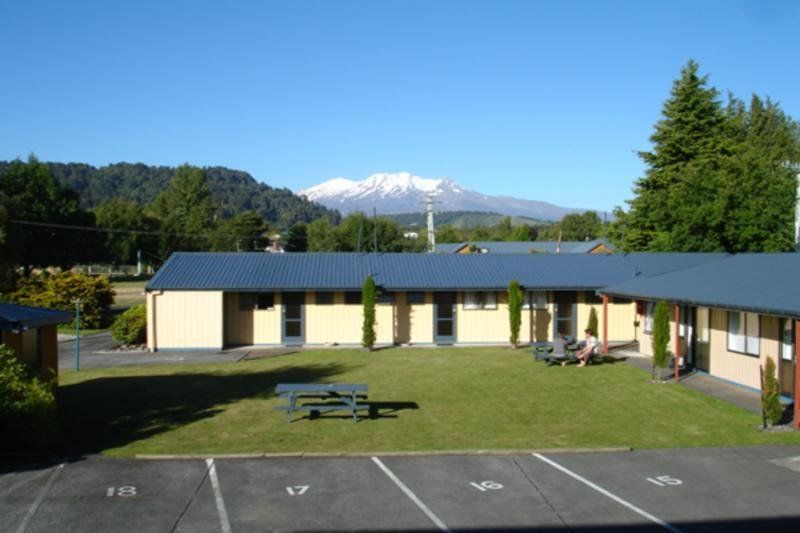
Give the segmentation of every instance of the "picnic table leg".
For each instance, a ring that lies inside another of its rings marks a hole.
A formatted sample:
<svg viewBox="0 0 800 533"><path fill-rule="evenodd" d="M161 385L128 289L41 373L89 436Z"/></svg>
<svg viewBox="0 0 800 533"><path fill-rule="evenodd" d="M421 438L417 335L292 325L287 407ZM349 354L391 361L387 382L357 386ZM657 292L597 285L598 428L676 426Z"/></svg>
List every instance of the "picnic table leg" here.
<svg viewBox="0 0 800 533"><path fill-rule="evenodd" d="M289 392L288 402L287 417L287 423L291 423L292 415L295 405L296 401L296 397L294 392Z"/></svg>
<svg viewBox="0 0 800 533"><path fill-rule="evenodd" d="M357 409L356 411L357 400L356 391L352 391L351 399L352 413L354 422L357 422Z"/></svg>

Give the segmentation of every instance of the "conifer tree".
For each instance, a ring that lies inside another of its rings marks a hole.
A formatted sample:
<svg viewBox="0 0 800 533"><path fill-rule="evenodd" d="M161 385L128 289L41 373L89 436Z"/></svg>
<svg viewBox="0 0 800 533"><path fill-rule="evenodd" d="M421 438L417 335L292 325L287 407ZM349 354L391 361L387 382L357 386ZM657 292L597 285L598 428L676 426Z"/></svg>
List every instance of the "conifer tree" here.
<svg viewBox="0 0 800 533"><path fill-rule="evenodd" d="M655 307L653 315L652 338L653 359L652 360L652 377L656 380L656 368L665 368L668 364L670 352L666 349L670 339L669 326L669 305L664 301L659 301Z"/></svg>
<svg viewBox="0 0 800 533"><path fill-rule="evenodd" d="M512 347L516 349L519 343L519 337L521 322L521 314L524 298L524 294L517 280L513 280L509 283L508 290L508 303L510 331L510 342Z"/></svg>
<svg viewBox="0 0 800 533"><path fill-rule="evenodd" d="M374 347L376 339L375 325L376 321L375 316L375 309L377 297L377 289L374 281L372 277L368 276L363 283L362 292L363 317L362 336L362 346L371 351Z"/></svg>

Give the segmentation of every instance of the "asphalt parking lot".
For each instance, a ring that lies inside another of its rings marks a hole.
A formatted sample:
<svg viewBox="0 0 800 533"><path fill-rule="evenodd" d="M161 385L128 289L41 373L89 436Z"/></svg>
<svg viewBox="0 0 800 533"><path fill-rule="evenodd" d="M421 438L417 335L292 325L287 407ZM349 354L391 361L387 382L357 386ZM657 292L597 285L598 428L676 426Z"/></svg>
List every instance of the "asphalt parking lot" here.
<svg viewBox="0 0 800 533"><path fill-rule="evenodd" d="M243 458L132 460L95 457L70 462L3 470L0 474L0 530L14 532L63 531L344 531L367 530L418 531L479 530L504 531L544 530L719 531L759 529L797 531L800 526L800 446L774 447L682 449L602 453L561 453L557 454Z"/></svg>

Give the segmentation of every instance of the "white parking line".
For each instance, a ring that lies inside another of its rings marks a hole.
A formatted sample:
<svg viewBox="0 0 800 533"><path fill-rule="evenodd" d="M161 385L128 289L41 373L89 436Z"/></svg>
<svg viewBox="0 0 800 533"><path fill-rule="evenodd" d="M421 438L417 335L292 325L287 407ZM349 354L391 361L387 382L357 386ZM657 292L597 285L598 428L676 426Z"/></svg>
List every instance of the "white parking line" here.
<svg viewBox="0 0 800 533"><path fill-rule="evenodd" d="M682 533L681 530L660 519L619 497L589 480L551 460L538 453L534 453L533 456L566 474L579 481L598 492L613 500L643 517L653 522L667 530L673 533Z"/></svg>
<svg viewBox="0 0 800 533"><path fill-rule="evenodd" d="M451 532L444 522L440 519L403 483L379 458L373 456L371 459L417 506L442 532Z"/></svg>
<svg viewBox="0 0 800 533"><path fill-rule="evenodd" d="M23 533L27 528L31 519L32 519L40 506L44 498L49 491L58 475L63 469L66 464L62 463L55 468L48 479L45 485L28 511L16 531L16 533Z"/></svg>
<svg viewBox="0 0 800 533"><path fill-rule="evenodd" d="M209 458L205 460L209 470L209 478L211 482L214 494L217 510L219 515L221 528L223 533L231 533L231 528L221 491L213 458Z"/></svg>

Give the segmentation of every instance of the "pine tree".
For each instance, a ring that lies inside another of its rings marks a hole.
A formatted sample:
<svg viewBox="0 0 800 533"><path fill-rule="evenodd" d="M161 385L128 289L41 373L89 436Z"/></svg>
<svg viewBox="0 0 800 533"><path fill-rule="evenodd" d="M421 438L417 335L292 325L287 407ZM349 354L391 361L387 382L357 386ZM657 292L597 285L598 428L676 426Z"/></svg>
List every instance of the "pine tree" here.
<svg viewBox="0 0 800 533"><path fill-rule="evenodd" d="M793 249L793 225L796 175L800 166L800 125L782 112L776 103L753 96L749 108L731 95L726 108L719 103L716 89L707 86L707 78L699 76L697 63L690 61L684 68L662 110L663 117L656 125L651 140L654 149L639 154L647 166L645 176L636 182L629 210L615 209L615 221L608 230L608 237L625 251L723 251L730 252L789 251Z"/></svg>
<svg viewBox="0 0 800 533"><path fill-rule="evenodd" d="M625 250L650 251L667 251L715 248L705 242L685 242L687 230L696 235L719 234L714 226L722 221L712 213L707 213L702 204L709 200L708 191L717 191L718 171L723 150L725 118L716 89L707 86L707 79L698 74L699 65L691 60L682 70L680 78L674 82L670 98L664 103L662 116L649 140L653 143L653 150L638 153L647 166L644 177L635 183L635 198L629 201L630 209L626 214L619 209L615 214L617 219L611 234Z"/></svg>
<svg viewBox="0 0 800 533"><path fill-rule="evenodd" d="M670 339L669 326L669 305L664 301L660 301L656 304L653 316L652 337L652 347L653 351L652 368L652 377L656 380L656 368L665 368L668 364L670 352L666 349Z"/></svg>
<svg viewBox="0 0 800 533"><path fill-rule="evenodd" d="M362 336L362 346L371 351L374 347L376 339L375 325L376 321L375 314L375 309L377 297L377 291L375 283L372 277L368 276L363 283L362 292L363 317Z"/></svg>
<svg viewBox="0 0 800 533"><path fill-rule="evenodd" d="M509 283L508 290L508 302L510 333L510 343L515 350L518 347L521 322L521 314L524 298L524 294L517 280L513 280Z"/></svg>
<svg viewBox="0 0 800 533"><path fill-rule="evenodd" d="M587 324L587 329L589 329L592 335L596 337L598 334L598 319L596 311L594 307L591 306Z"/></svg>
<svg viewBox="0 0 800 533"><path fill-rule="evenodd" d="M160 251L164 260L174 251L207 250L210 246L211 231L213 227L214 207L210 190L203 169L188 165L178 167L167 189L157 197L152 207L153 212L161 221L161 236Z"/></svg>
<svg viewBox="0 0 800 533"><path fill-rule="evenodd" d="M761 400L762 400L763 419L773 425L779 423L783 414L783 408L780 402L780 386L776 376L776 364L772 357L767 357L763 373Z"/></svg>

